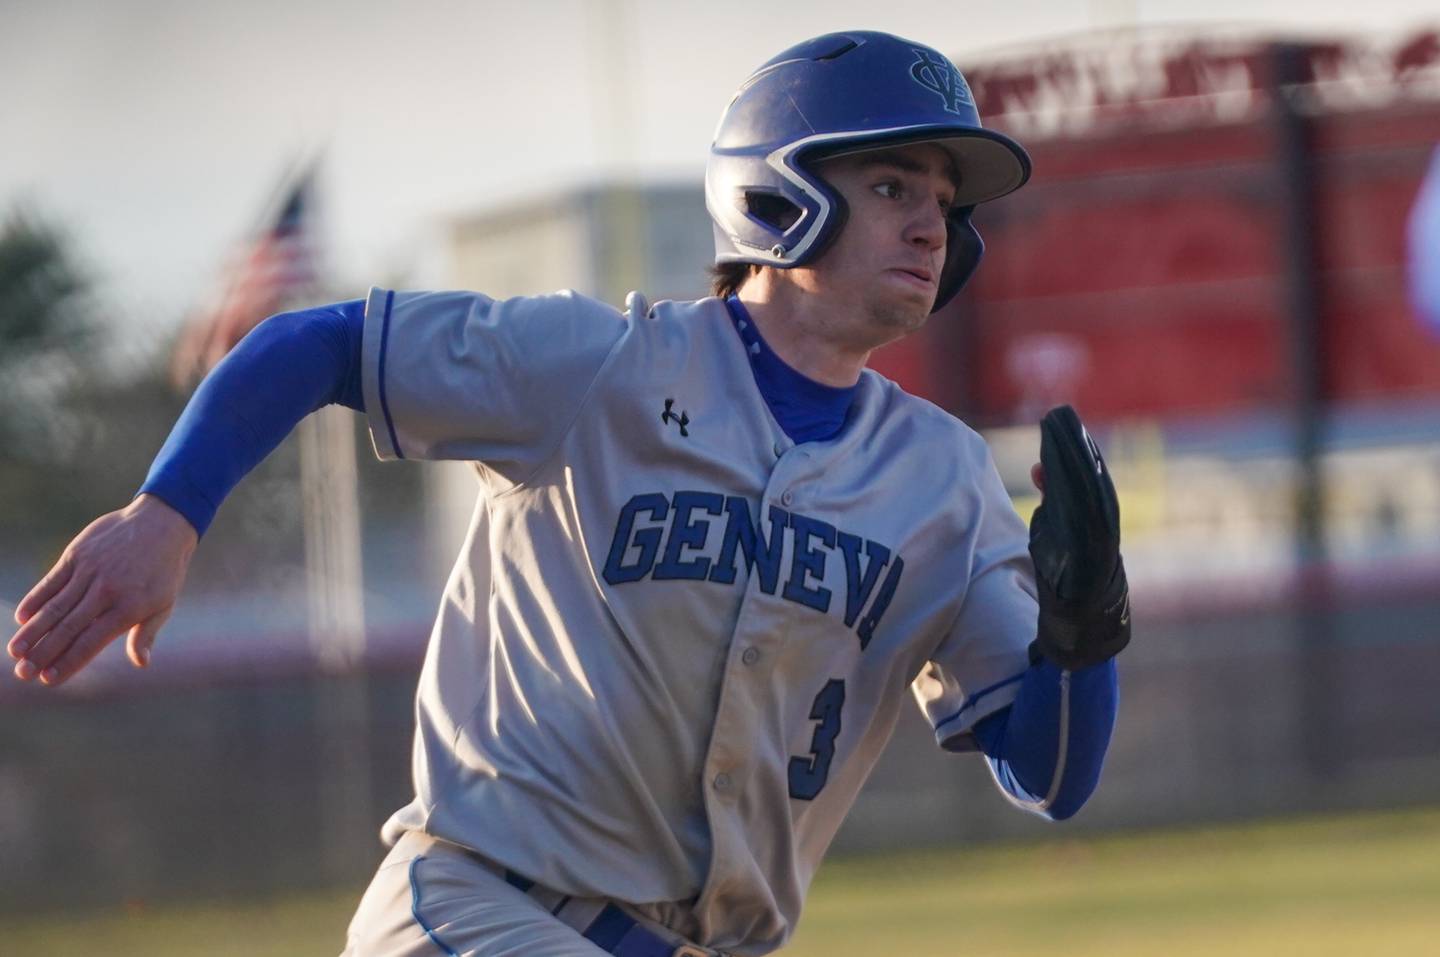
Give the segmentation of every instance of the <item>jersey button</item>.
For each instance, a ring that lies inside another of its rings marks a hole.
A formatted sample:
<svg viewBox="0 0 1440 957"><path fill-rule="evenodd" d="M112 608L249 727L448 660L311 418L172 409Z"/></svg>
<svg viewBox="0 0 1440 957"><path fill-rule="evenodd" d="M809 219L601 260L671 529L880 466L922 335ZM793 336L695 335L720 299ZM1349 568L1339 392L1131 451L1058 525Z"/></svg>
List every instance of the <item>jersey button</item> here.
<svg viewBox="0 0 1440 957"><path fill-rule="evenodd" d="M761 655L758 649L752 646L745 649L741 657L744 664L749 665L755 665L759 660Z"/></svg>
<svg viewBox="0 0 1440 957"><path fill-rule="evenodd" d="M787 506L791 505L794 499L793 490L787 489L781 494L781 503Z"/></svg>
<svg viewBox="0 0 1440 957"><path fill-rule="evenodd" d="M720 792L727 792L731 789L732 783L730 776L725 772L720 772L713 778L713 785L715 789Z"/></svg>
<svg viewBox="0 0 1440 957"><path fill-rule="evenodd" d="M782 442L776 441L773 447L774 455L778 458L782 457L786 450Z"/></svg>

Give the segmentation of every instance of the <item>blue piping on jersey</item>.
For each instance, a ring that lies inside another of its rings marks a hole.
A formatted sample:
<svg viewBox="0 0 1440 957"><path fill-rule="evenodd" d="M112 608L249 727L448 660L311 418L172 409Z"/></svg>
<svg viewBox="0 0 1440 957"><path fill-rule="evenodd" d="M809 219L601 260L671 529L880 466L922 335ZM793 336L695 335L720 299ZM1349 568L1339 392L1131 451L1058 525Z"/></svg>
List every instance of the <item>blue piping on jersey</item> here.
<svg viewBox="0 0 1440 957"><path fill-rule="evenodd" d="M392 447L398 459L405 459L397 437L387 400L385 371L386 357L388 349L388 335L394 295L394 291L390 289L387 293L381 329L381 338L377 372L380 404Z"/></svg>
<svg viewBox="0 0 1440 957"><path fill-rule="evenodd" d="M983 697L993 692L1023 679L1027 673L1028 669L1013 676L1002 680L980 690L973 695L969 696L964 704L957 711L938 722L934 727L937 731L945 725L961 717L967 709L974 705Z"/></svg>
<svg viewBox="0 0 1440 957"><path fill-rule="evenodd" d="M458 953L442 940L426 922L420 912L420 893L417 875L417 869L420 862L424 859L423 855L418 855L412 860L409 870L409 876L412 892L412 916L433 943L449 957L461 957Z"/></svg>

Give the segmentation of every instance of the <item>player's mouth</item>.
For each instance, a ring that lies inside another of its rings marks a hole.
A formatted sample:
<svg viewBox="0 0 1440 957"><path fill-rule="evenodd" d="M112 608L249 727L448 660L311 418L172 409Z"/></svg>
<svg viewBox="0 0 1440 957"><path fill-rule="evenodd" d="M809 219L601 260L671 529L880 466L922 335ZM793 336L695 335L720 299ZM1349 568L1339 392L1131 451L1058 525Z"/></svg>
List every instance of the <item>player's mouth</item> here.
<svg viewBox="0 0 1440 957"><path fill-rule="evenodd" d="M895 267L888 270L888 272L895 274L908 284L912 284L928 291L932 290L935 284L933 272L926 267Z"/></svg>

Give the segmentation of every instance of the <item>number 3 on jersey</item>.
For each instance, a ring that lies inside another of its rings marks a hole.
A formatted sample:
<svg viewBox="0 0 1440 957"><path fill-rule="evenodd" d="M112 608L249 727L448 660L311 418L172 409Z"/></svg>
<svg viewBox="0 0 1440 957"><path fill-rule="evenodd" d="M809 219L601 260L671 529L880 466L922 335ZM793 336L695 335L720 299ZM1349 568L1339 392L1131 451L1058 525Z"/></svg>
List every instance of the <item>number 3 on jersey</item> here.
<svg viewBox="0 0 1440 957"><path fill-rule="evenodd" d="M802 800L813 800L824 787L835 751L835 741L841 729L841 712L845 698L844 680L830 679L815 698L809 717L819 722L814 732L809 757L791 757L788 770L790 798Z"/></svg>

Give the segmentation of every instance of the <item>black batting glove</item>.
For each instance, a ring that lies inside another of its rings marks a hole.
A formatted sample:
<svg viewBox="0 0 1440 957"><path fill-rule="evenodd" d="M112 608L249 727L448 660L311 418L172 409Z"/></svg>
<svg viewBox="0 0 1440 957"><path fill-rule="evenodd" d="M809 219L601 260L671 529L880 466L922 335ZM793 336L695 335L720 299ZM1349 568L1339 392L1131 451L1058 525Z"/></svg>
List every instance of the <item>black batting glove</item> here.
<svg viewBox="0 0 1440 957"><path fill-rule="evenodd" d="M1119 506L1113 483L1102 456L1072 407L1066 405L1050 410L1041 421L1040 463L1044 472L1042 502L1031 517L1029 550L1035 566L1039 611L1038 634L1030 649L1032 662L1046 657L1063 668L1073 670L1104 662L1122 650L1131 638L1128 584L1119 550Z"/></svg>

